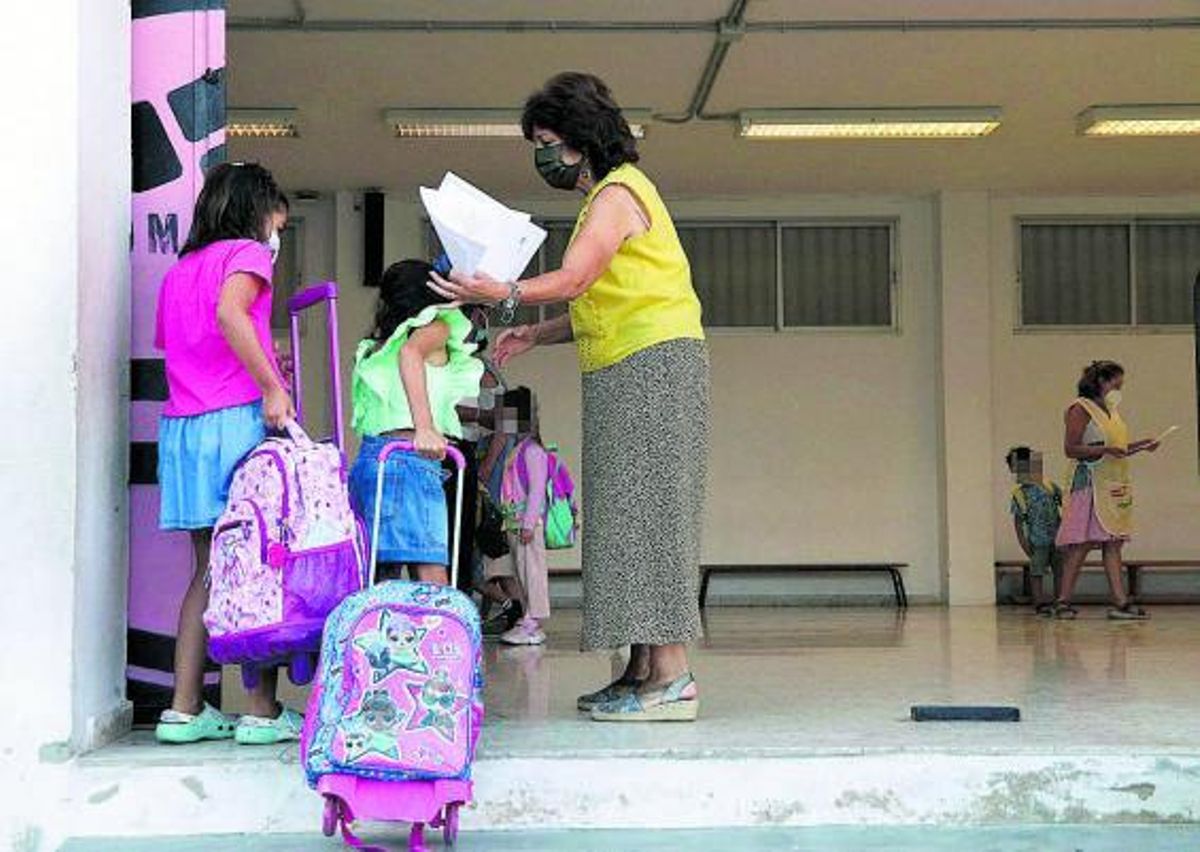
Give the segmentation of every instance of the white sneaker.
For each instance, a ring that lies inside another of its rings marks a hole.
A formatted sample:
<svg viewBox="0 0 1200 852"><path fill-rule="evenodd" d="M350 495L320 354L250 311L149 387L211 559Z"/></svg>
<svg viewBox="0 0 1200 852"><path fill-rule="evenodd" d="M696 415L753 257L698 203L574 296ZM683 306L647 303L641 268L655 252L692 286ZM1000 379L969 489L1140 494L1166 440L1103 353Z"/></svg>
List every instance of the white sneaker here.
<svg viewBox="0 0 1200 852"><path fill-rule="evenodd" d="M545 644L546 637L537 622L529 619L523 619L511 629L500 636L500 642L509 645L528 646Z"/></svg>

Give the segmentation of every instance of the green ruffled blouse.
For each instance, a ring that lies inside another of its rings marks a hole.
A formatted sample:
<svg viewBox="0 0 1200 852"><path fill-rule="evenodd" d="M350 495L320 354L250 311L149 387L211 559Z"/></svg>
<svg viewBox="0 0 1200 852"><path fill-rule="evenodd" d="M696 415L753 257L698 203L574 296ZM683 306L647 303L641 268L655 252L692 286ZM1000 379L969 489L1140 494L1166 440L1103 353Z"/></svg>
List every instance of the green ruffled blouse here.
<svg viewBox="0 0 1200 852"><path fill-rule="evenodd" d="M413 330L439 320L451 328L447 343L448 361L444 366L426 365L426 381L431 413L436 427L445 436L461 438L464 431L455 407L465 399L476 398L484 368L482 361L472 356L477 346L466 341L472 330L471 322L460 310L430 306L415 317L401 324L382 345L371 339L362 340L357 349L352 380L352 427L359 435L378 435L394 430L414 428L413 418L400 374L399 354Z"/></svg>

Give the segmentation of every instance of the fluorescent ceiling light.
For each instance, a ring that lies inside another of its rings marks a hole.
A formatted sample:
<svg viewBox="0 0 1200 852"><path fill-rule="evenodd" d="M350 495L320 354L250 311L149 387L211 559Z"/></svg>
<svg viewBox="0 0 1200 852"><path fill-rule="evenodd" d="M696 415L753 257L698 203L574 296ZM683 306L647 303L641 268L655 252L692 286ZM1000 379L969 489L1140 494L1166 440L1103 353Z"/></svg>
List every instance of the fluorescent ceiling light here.
<svg viewBox="0 0 1200 852"><path fill-rule="evenodd" d="M882 108L878 109L798 109L747 111L740 113L740 135L745 138L762 140L781 139L954 139L983 137L993 132L1000 125L1001 111L997 108Z"/></svg>
<svg viewBox="0 0 1200 852"><path fill-rule="evenodd" d="M1200 104L1095 106L1078 115L1077 130L1081 135L1100 137L1192 136L1200 134Z"/></svg>
<svg viewBox="0 0 1200 852"><path fill-rule="evenodd" d="M299 111L294 108L229 108L227 112L227 136L249 138L294 138L299 136L297 120Z"/></svg>
<svg viewBox="0 0 1200 852"><path fill-rule="evenodd" d="M435 138L507 138L522 139L521 114L517 111L498 109L389 109L384 112L385 121L396 137L410 139ZM643 138L645 134L645 125L650 116L648 111L628 110L624 112L635 138Z"/></svg>

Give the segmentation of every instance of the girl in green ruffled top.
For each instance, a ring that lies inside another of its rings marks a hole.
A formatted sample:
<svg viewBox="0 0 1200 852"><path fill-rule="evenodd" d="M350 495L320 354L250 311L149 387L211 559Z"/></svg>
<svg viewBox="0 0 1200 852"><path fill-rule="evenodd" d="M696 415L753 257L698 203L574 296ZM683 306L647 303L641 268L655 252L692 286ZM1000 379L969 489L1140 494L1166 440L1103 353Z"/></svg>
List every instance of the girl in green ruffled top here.
<svg viewBox="0 0 1200 852"><path fill-rule="evenodd" d="M477 397L484 365L472 355L476 345L467 342L473 326L462 309L442 304L427 286L433 267L421 260L405 260L388 267L381 280L380 297L371 334L358 345L352 379L353 428L362 438L361 448L351 470L349 484L352 502L371 529L374 516L379 451L388 443L401 438L413 442L417 453L394 453L386 462L378 546L378 578L398 578L406 565L418 580L448 584L449 535L441 461L446 456L447 437L462 438L463 428L455 408L462 400Z"/></svg>

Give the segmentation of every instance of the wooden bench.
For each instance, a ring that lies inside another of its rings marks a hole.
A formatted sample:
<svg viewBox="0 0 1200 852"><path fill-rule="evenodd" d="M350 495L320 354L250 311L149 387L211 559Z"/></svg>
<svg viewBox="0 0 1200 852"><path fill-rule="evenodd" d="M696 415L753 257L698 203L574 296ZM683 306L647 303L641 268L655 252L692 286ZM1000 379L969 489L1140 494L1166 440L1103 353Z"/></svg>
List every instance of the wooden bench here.
<svg viewBox="0 0 1200 852"><path fill-rule="evenodd" d="M1124 558L1123 562L1128 584L1128 592L1131 597L1137 597L1141 591L1143 573L1147 571L1176 573L1200 571L1200 559L1174 559ZM1022 572L1022 593L1027 598L1032 597L1031 574L1028 560L996 560L995 565L997 575ZM1090 559L1084 563L1084 570L1089 573L1103 571L1103 564L1100 560Z"/></svg>
<svg viewBox="0 0 1200 852"><path fill-rule="evenodd" d="M891 581L896 605L900 610L908 607L908 599L901 569L908 567L906 563L892 562L870 563L872 562L853 563L768 564L764 565L747 564L701 565L701 582L699 594L699 604L702 609L706 606L710 579L713 574L741 574L850 573L856 574L877 573L886 574ZM579 576L581 572L579 568L551 568L550 576Z"/></svg>

